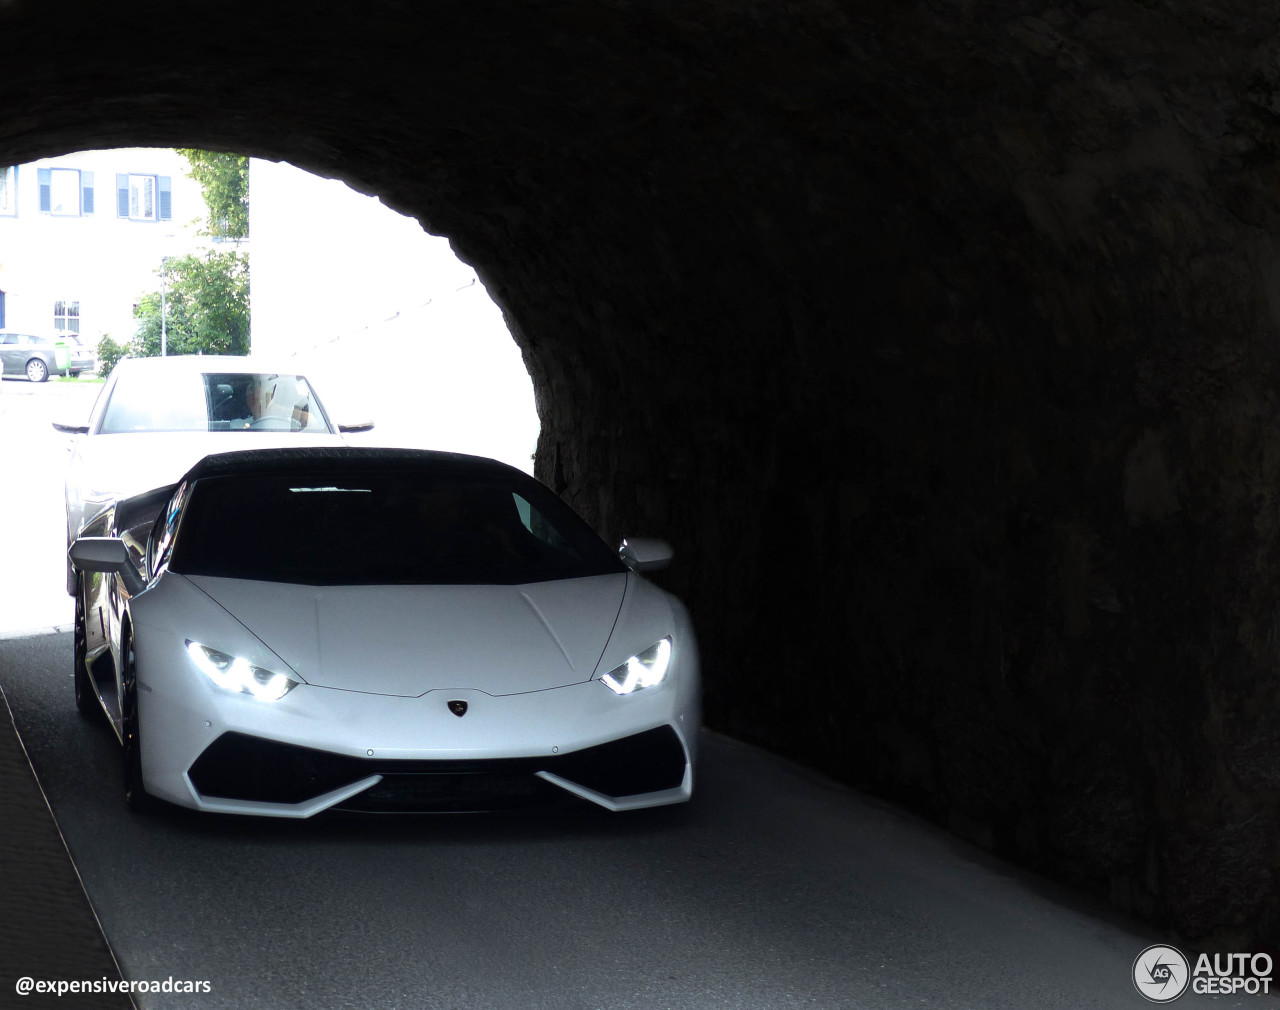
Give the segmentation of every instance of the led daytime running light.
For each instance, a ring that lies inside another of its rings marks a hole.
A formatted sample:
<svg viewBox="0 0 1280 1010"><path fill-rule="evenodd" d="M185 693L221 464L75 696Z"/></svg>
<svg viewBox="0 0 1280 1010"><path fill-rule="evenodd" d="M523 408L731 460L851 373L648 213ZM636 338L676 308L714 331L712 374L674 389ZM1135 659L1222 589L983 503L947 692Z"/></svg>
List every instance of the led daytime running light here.
<svg viewBox="0 0 1280 1010"><path fill-rule="evenodd" d="M618 695L628 695L638 690L655 686L663 680L669 667L672 641L668 636L647 649L631 657L624 663L604 675L600 680Z"/></svg>
<svg viewBox="0 0 1280 1010"><path fill-rule="evenodd" d="M244 693L264 701L277 701L298 685L297 681L286 675L254 666L242 657L234 657L210 648L199 643L188 640L185 645L195 664L216 686L234 693Z"/></svg>

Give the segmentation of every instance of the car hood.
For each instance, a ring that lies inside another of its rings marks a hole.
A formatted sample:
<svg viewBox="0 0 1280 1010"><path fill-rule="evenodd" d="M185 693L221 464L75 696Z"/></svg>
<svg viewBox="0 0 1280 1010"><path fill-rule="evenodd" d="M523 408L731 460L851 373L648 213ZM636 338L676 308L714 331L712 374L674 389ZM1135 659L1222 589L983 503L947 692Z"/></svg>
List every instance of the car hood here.
<svg viewBox="0 0 1280 1010"><path fill-rule="evenodd" d="M223 452L267 448L340 446L346 444L340 436L320 433L260 432L216 432L138 432L83 436L75 448L70 479L82 500L101 504L174 483L204 456Z"/></svg>
<svg viewBox="0 0 1280 1010"><path fill-rule="evenodd" d="M185 576L254 634L310 685L395 696L419 696L434 689L472 689L499 696L556 688L590 680L610 636L625 594L627 574L620 573L515 586L307 586L199 576Z"/></svg>

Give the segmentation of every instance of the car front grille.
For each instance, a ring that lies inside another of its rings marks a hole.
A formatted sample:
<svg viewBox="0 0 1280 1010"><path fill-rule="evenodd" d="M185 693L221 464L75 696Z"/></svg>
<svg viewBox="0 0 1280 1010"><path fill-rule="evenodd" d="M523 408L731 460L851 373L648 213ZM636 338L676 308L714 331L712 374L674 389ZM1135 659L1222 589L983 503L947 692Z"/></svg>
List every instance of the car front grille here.
<svg viewBox="0 0 1280 1010"><path fill-rule="evenodd" d="M464 812L498 810L545 805L566 797L566 793L529 772L494 773L476 772L463 773L431 772L405 773L387 772L378 784L337 805L336 809L372 813L395 812Z"/></svg>

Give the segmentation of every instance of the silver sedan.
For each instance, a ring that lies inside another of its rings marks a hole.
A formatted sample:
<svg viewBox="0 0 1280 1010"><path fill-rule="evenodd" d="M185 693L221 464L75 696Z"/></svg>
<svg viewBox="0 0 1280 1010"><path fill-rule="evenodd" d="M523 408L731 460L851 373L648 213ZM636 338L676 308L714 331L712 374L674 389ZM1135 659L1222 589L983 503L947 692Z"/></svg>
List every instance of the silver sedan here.
<svg viewBox="0 0 1280 1010"><path fill-rule="evenodd" d="M50 374L77 376L83 371L93 372L98 365L93 351L83 346L74 334L66 334L54 340L38 335L2 331L0 335L0 357L4 375L23 376L33 382L45 382Z"/></svg>

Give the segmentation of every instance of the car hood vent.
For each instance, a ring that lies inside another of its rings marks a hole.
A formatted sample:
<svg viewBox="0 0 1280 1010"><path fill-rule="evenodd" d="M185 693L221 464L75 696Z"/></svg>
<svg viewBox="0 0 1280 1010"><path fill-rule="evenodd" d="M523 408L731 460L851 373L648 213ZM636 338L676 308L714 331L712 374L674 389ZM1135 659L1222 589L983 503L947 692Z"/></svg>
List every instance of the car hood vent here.
<svg viewBox="0 0 1280 1010"><path fill-rule="evenodd" d="M611 633L623 599L627 575L620 573L515 586L355 586L321 587L198 576L186 576L291 666L307 683L323 687L379 694L415 697L437 689L472 689L499 696L554 688L590 680Z"/></svg>

